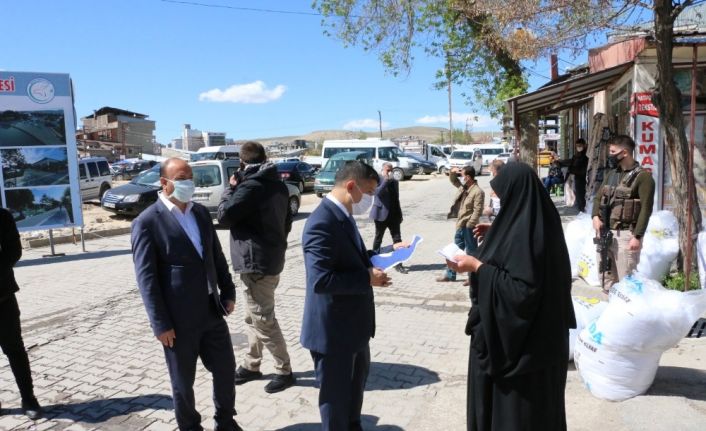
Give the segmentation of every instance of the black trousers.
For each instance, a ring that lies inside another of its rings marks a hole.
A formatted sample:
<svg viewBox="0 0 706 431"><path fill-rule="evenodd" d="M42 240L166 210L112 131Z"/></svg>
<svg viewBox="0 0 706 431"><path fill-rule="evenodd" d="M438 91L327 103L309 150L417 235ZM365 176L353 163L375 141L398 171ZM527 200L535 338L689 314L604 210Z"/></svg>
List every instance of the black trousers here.
<svg viewBox="0 0 706 431"><path fill-rule="evenodd" d="M395 222L387 220L385 221L379 221L375 220L375 233L372 250L376 252L379 252L386 229L389 229L392 237L393 243L401 242L402 241L400 228L401 222Z"/></svg>
<svg viewBox="0 0 706 431"><path fill-rule="evenodd" d="M322 431L362 431L361 420L361 412L365 386L369 372L370 364L370 354L369 347L367 344L364 349L358 352L350 354L323 354L312 351L311 355L314 361L316 378L319 385L319 407L322 423Z"/></svg>
<svg viewBox="0 0 706 431"><path fill-rule="evenodd" d="M201 417L196 409L193 386L195 379L197 360L199 356L205 368L212 374L216 429L228 431L236 429L233 417L236 413L235 408L235 360L229 330L226 322L213 305L210 311L208 323L202 328L175 330L176 337L173 348L163 347L171 382L176 420L180 430L202 430Z"/></svg>
<svg viewBox="0 0 706 431"><path fill-rule="evenodd" d="M20 312L14 292L7 297L0 299L0 346L3 352L8 358L9 363L19 389L23 403L32 405L37 403L33 393L33 384L28 356L24 346L21 333Z"/></svg>
<svg viewBox="0 0 706 431"><path fill-rule="evenodd" d="M585 194L586 194L586 179L580 180L575 177L574 190L575 188L575 204L579 211L583 212L585 210L586 202Z"/></svg>

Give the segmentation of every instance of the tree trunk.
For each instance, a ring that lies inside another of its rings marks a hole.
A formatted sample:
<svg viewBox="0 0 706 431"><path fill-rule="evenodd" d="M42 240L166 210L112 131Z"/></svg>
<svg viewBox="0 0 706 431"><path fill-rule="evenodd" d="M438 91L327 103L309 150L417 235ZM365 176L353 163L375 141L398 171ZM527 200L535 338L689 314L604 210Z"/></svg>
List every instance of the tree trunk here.
<svg viewBox="0 0 706 431"><path fill-rule="evenodd" d="M673 79L674 73L672 61L673 51L673 28L675 16L673 16L674 7L671 0L655 0L654 7L656 53L657 59L657 91L652 100L658 108L661 127L664 133L667 154L670 167L673 192L674 211L679 225L679 239L681 259L678 263L679 268L683 269L683 259L687 254L689 239L687 228L688 217L692 217L691 229L692 235L698 233L701 229L701 215L696 194L694 192L691 215L688 214L688 195L689 187L694 187L694 180L693 175L685 175L688 171L688 160L689 148L682 111L680 93ZM691 256L696 256L694 251L695 241L692 241L692 251ZM692 265L697 259L692 259Z"/></svg>
<svg viewBox="0 0 706 431"><path fill-rule="evenodd" d="M519 120L519 124L521 136L520 149L520 159L536 169L537 165L537 153L539 137L538 130L538 117L535 111L523 114L521 114Z"/></svg>

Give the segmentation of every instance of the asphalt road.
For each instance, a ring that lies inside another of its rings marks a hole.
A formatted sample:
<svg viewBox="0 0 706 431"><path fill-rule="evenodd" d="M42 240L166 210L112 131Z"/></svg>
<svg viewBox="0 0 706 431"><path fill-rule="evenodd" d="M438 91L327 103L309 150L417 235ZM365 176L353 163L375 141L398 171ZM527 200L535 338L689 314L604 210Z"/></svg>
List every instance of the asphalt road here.
<svg viewBox="0 0 706 431"><path fill-rule="evenodd" d="M18 228L22 228L34 226L42 226L63 225L69 221L69 217L67 211L62 207L60 208L56 208L40 214L26 218L17 222Z"/></svg>

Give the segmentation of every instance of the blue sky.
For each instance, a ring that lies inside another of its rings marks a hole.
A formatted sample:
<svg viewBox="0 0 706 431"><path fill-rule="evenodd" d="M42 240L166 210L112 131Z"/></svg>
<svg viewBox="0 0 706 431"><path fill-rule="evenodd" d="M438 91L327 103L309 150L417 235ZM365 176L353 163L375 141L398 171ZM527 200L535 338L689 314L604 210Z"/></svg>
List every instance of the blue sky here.
<svg viewBox="0 0 706 431"><path fill-rule="evenodd" d="M3 43L0 70L69 73L74 81L76 110L79 118L103 106L111 106L146 114L157 122L156 139L163 144L178 136L185 122L200 130L226 132L228 137L238 139L302 134L325 129L377 130L378 109L382 111L384 128L424 125L448 127L447 93L432 88L439 61L419 55L409 76L395 77L385 72L375 53L366 53L359 47L346 48L338 41L324 35L320 17L243 11L191 6L152 0L97 1L93 0L11 0L3 4L2 29ZM203 0L203 3L310 12L311 0ZM461 97L462 88L454 88L454 125L462 128L470 112L480 117L472 130L499 130L498 125L481 111L466 107ZM547 81L547 61L530 67L539 73L530 75L533 88ZM571 67L569 63L560 63L560 68Z"/></svg>

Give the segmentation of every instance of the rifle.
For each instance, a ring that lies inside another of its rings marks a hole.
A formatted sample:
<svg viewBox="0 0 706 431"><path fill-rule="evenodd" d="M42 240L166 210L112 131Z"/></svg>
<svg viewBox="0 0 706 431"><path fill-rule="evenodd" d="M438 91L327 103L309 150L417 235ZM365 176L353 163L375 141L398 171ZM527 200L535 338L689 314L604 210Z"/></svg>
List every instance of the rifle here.
<svg viewBox="0 0 706 431"><path fill-rule="evenodd" d="M603 221L599 237L592 239L596 245L597 252L600 256L600 261L598 265L598 269L602 275L602 289L605 289L605 273L611 270L611 264L608 252L612 243L613 235L610 229L610 205L607 203L603 203L600 207L602 221Z"/></svg>

